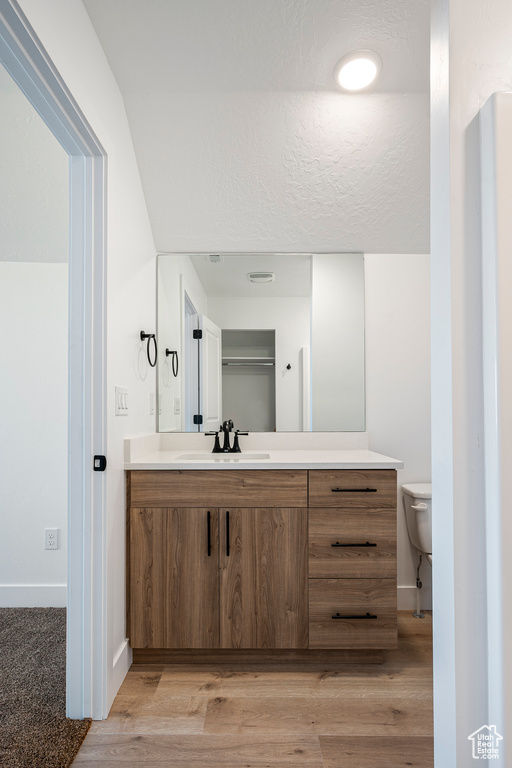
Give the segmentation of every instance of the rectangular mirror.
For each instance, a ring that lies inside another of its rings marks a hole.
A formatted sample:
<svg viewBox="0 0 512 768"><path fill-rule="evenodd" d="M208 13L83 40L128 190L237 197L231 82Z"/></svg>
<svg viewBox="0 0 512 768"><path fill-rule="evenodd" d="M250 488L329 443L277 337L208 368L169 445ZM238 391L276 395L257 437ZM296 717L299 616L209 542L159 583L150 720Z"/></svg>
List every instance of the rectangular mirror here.
<svg viewBox="0 0 512 768"><path fill-rule="evenodd" d="M364 314L364 260L362 254L254 254L159 254L158 259L158 430L162 432L189 432L218 430L223 420L232 419L236 428L245 431L365 431Z"/></svg>

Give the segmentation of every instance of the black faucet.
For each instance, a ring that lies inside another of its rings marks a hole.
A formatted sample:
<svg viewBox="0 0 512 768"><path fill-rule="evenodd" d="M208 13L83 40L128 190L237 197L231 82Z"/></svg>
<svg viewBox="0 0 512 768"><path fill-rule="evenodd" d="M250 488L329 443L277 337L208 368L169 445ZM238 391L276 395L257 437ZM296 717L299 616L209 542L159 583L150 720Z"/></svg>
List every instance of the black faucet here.
<svg viewBox="0 0 512 768"><path fill-rule="evenodd" d="M234 440L233 445L231 448L229 434L233 429L234 425L232 420L226 420L220 427L219 431L203 433L206 435L211 436L215 436L215 442L212 451L214 453L241 453L238 437L240 435L248 435L248 432L243 432L237 429L234 434ZM219 437L220 432L224 433L223 447L220 446Z"/></svg>
<svg viewBox="0 0 512 768"><path fill-rule="evenodd" d="M223 422L222 426L221 428L224 434L224 438L223 445L221 451L225 453L227 452L231 452L230 441L229 435L232 430L234 425L231 419Z"/></svg>

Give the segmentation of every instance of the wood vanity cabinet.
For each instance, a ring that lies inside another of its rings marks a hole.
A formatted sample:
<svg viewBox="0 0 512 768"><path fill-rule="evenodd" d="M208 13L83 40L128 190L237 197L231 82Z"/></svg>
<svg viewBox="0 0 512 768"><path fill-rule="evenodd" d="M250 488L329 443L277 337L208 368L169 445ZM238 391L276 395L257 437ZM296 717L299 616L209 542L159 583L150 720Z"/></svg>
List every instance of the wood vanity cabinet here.
<svg viewBox="0 0 512 768"><path fill-rule="evenodd" d="M131 646L142 649L379 649L396 647L396 470L185 470L136 470L128 473L128 624Z"/></svg>
<svg viewBox="0 0 512 768"><path fill-rule="evenodd" d="M307 472L273 471L191 471L132 471L129 486L129 628L131 645L138 648L241 648L262 649L307 648L308 619L307 610Z"/></svg>

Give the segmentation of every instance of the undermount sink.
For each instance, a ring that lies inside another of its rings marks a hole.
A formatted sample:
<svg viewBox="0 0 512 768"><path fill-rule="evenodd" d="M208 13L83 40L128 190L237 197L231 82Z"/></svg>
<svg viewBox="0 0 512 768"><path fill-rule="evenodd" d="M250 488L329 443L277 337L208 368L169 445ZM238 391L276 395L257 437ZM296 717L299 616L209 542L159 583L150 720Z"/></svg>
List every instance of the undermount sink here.
<svg viewBox="0 0 512 768"><path fill-rule="evenodd" d="M178 455L175 460L194 461L192 460L201 461L251 461L268 460L271 454L265 453L213 453L194 453Z"/></svg>

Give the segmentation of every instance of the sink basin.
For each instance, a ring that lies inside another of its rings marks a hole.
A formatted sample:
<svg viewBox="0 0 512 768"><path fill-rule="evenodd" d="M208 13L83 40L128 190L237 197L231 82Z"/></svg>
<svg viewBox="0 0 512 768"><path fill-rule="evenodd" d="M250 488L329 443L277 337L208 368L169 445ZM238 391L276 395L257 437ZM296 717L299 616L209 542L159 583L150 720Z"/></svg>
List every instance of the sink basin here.
<svg viewBox="0 0 512 768"><path fill-rule="evenodd" d="M214 453L197 453L183 454L176 457L176 460L189 461L252 461L267 460L270 458L270 454L266 453L231 453L232 454Z"/></svg>

